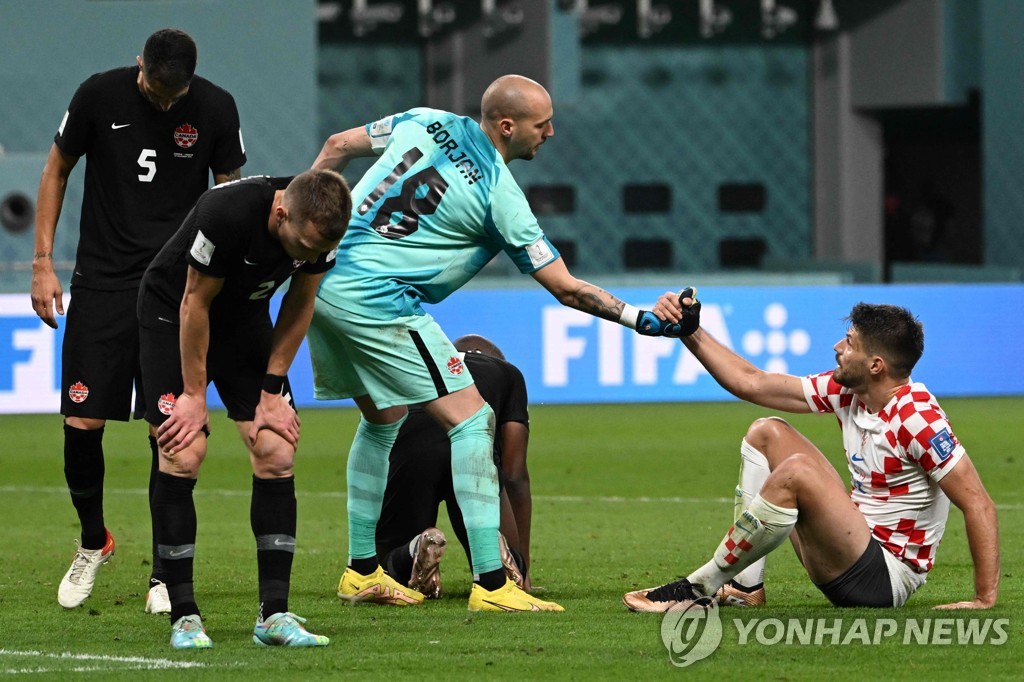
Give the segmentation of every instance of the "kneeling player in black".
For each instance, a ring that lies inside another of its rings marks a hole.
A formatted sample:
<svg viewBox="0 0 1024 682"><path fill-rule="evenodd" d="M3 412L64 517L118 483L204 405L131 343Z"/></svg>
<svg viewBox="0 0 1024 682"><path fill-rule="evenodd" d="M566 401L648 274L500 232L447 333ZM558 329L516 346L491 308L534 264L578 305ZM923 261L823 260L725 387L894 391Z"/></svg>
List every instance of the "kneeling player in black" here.
<svg viewBox="0 0 1024 682"><path fill-rule="evenodd" d="M391 452L388 476L381 515L376 528L377 553L383 566L395 580L420 592L428 598L439 598L441 591L439 562L445 551L446 538L436 527L440 502L445 502L453 529L469 558L470 554L467 534L453 488L450 442L446 433L421 407L412 406ZM529 476L526 461L529 431L528 399L525 381L519 369L507 361L499 348L485 337L467 334L454 342L484 399L493 409L495 416L494 460L499 472L501 510L499 547L506 575L521 588L529 590L529 551L532 509ZM402 595L368 595L367 600L392 603Z"/></svg>
<svg viewBox="0 0 1024 682"><path fill-rule="evenodd" d="M299 420L291 400L287 373L311 319L315 292L324 273L333 266L335 253L351 214L351 197L344 179L333 171L307 171L291 179L253 177L218 187L205 193L147 270L142 282L138 307L146 416L159 443L160 458L152 508L155 537L171 603L172 648L207 648L213 645L203 627L193 591L193 566L197 521L192 495L201 463L206 455L209 424L206 400L207 383L214 382L249 451L253 471L251 521L257 548L260 607L253 638L258 645L325 646L328 638L308 633L287 606L296 527L293 463L299 436ZM269 314L270 296L291 277L275 325Z"/></svg>

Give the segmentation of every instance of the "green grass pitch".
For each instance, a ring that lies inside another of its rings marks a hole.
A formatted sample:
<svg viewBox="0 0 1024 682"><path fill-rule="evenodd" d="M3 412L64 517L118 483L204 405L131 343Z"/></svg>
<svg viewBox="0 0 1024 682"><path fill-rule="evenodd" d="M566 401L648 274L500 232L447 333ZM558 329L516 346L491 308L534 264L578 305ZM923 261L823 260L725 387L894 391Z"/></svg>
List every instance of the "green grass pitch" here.
<svg viewBox="0 0 1024 682"><path fill-rule="evenodd" d="M729 526L740 439L750 421L770 412L740 403L532 407L530 463L534 496L533 580L567 610L561 614L470 614L466 609L470 571L454 538L443 564L444 599L411 609L343 605L334 592L346 556L344 458L358 416L352 410L305 410L297 466L299 529L291 598L292 609L309 620L309 629L332 637L331 646L317 650L263 649L250 643L256 607L255 551L248 520L250 473L244 450L230 422L220 413L213 415L214 435L196 494L199 519L195 590L215 649L201 652L174 652L168 647L168 619L142 613L150 537L146 497L149 457L144 424L109 424L106 439L106 519L119 544L115 558L102 569L93 595L82 608L66 612L56 603L56 587L70 560L78 525L63 482L59 416L0 417L0 677L29 672L31 679L58 678L74 671L94 671L109 679L199 676L220 679L329 678L648 679L699 673L723 679L1024 679L1024 596L1019 567L1024 559L1023 426L1024 398L943 400L943 405L999 508L1003 574L998 606L989 612L934 612L931 606L972 597L972 568L960 513L954 509L930 580L901 611L840 610L831 607L806 578L787 544L768 561L768 606L754 610L722 609L723 641L717 652L684 670L672 666L660 638L661 616L628 613L619 600L625 591L667 582L705 561ZM958 646L954 622L952 643L904 644L899 636L876 644L821 645L742 643L734 618L748 625L752 619L842 619L847 628L860 617L871 631L879 619L894 618L902 629L907 620L1005 618L1005 643ZM842 467L840 436L834 418L804 415L787 417Z"/></svg>

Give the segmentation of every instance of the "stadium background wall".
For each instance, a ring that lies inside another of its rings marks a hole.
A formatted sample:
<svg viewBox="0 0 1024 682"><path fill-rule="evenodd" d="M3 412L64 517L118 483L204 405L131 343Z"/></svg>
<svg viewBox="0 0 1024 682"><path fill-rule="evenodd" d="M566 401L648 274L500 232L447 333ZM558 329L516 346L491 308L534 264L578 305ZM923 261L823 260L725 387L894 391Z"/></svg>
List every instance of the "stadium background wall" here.
<svg viewBox="0 0 1024 682"><path fill-rule="evenodd" d="M857 301L894 303L908 307L924 322L927 349L913 376L940 396L1024 395L1024 367L1019 360L1019 340L1024 332L1024 284L947 286L705 287L702 326L761 368L800 375L826 371L834 366L833 344L844 335L843 317ZM602 321L559 305L537 286L528 290L463 290L430 310L452 337L477 332L494 340L523 371L533 404L715 401L731 399L676 340L637 336L619 325ZM56 412L59 408L60 344L63 326L55 334L26 308L27 295L0 295L0 413ZM290 373L296 403L304 408L338 406L346 403L314 401L308 351L304 343ZM664 289L635 288L616 291L638 305L651 305ZM211 395L211 406L219 406L219 399Z"/></svg>
<svg viewBox="0 0 1024 682"><path fill-rule="evenodd" d="M947 260L1004 269L982 274L1019 280L1024 256L1022 179L1018 150L1024 147L1024 45L1015 37L1024 26L1024 5L996 0L835 0L843 23L832 53L808 29L813 0L790 0L802 23L773 41L757 38L756 19L739 0L718 0L734 9L734 27L712 40L702 39L680 9L678 23L651 41L581 38L557 0L550 1L556 137L535 162L513 167L551 237L574 245L574 270L582 273L635 272L626 242L639 239L640 269L704 271L720 268L719 241L726 238L762 240L765 270L834 270L837 260L856 282L891 278L877 233L881 222L881 152L866 152L888 110L910 107L957 107L980 92L983 195L975 215L984 227L959 225L982 235L973 249L954 239L947 246ZM314 0L280 3L233 0L88 1L80 0L5 0L0 21L0 147L0 199L16 191L34 200L38 177L55 128L76 84L91 73L131 62L145 36L157 26L179 26L194 34L200 45L200 73L227 87L238 100L249 157L245 173L290 174L307 165L326 134L427 101L424 43L416 39L387 40L388 26L359 39L331 37ZM28 228L19 234L0 229L0 292L25 290L33 235ZM83 173L73 174L56 242L57 259L68 268L73 260ZM849 64L851 101L840 107L830 100L829 59ZM755 188L753 210L722 210L721 187ZM899 47L900 68L862 56L887 54ZM514 275L501 260L488 273L499 278ZM347 175L354 180L366 166L354 163ZM567 186L571 194L551 198Z"/></svg>

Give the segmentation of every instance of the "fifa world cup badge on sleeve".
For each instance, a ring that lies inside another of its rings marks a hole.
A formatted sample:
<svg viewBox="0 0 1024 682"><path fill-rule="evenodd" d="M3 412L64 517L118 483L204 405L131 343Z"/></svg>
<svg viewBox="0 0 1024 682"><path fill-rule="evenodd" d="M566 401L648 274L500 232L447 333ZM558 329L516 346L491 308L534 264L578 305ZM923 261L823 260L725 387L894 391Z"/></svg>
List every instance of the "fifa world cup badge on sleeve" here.
<svg viewBox="0 0 1024 682"><path fill-rule="evenodd" d="M940 461L944 461L949 458L957 445L948 429L944 428L929 439L930 444L939 457Z"/></svg>

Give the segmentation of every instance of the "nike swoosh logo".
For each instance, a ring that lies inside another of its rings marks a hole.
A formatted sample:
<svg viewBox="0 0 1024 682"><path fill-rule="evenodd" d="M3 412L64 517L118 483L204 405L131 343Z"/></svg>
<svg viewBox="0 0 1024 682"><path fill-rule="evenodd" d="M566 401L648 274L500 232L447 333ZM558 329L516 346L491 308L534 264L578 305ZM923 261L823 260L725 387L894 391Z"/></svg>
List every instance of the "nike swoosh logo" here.
<svg viewBox="0 0 1024 682"><path fill-rule="evenodd" d="M863 456L862 456L858 454L854 454L851 456L851 460L855 462L863 462L864 460Z"/></svg>
<svg viewBox="0 0 1024 682"><path fill-rule="evenodd" d="M295 546L296 542L282 542L279 538L275 538L274 543L275 546Z"/></svg>
<svg viewBox="0 0 1024 682"><path fill-rule="evenodd" d="M174 557L181 556L187 554L190 550L189 551L188 549L177 552L172 551L168 552L169 556Z"/></svg>
<svg viewBox="0 0 1024 682"><path fill-rule="evenodd" d="M258 265L258 263L249 261L247 258L243 258L244 263L247 265L254 266Z"/></svg>
<svg viewBox="0 0 1024 682"><path fill-rule="evenodd" d="M173 324L174 323L170 320L162 317L157 316L159 317L157 318L159 321L171 324Z"/></svg>
<svg viewBox="0 0 1024 682"><path fill-rule="evenodd" d="M120 124L112 123L111 128L113 130L115 130L127 127L131 125L130 123L128 124Z"/></svg>
<svg viewBox="0 0 1024 682"><path fill-rule="evenodd" d="M485 599L483 602L489 604L498 608L504 611L520 611L517 609ZM540 611L540 608L535 604L530 603L531 611Z"/></svg>

